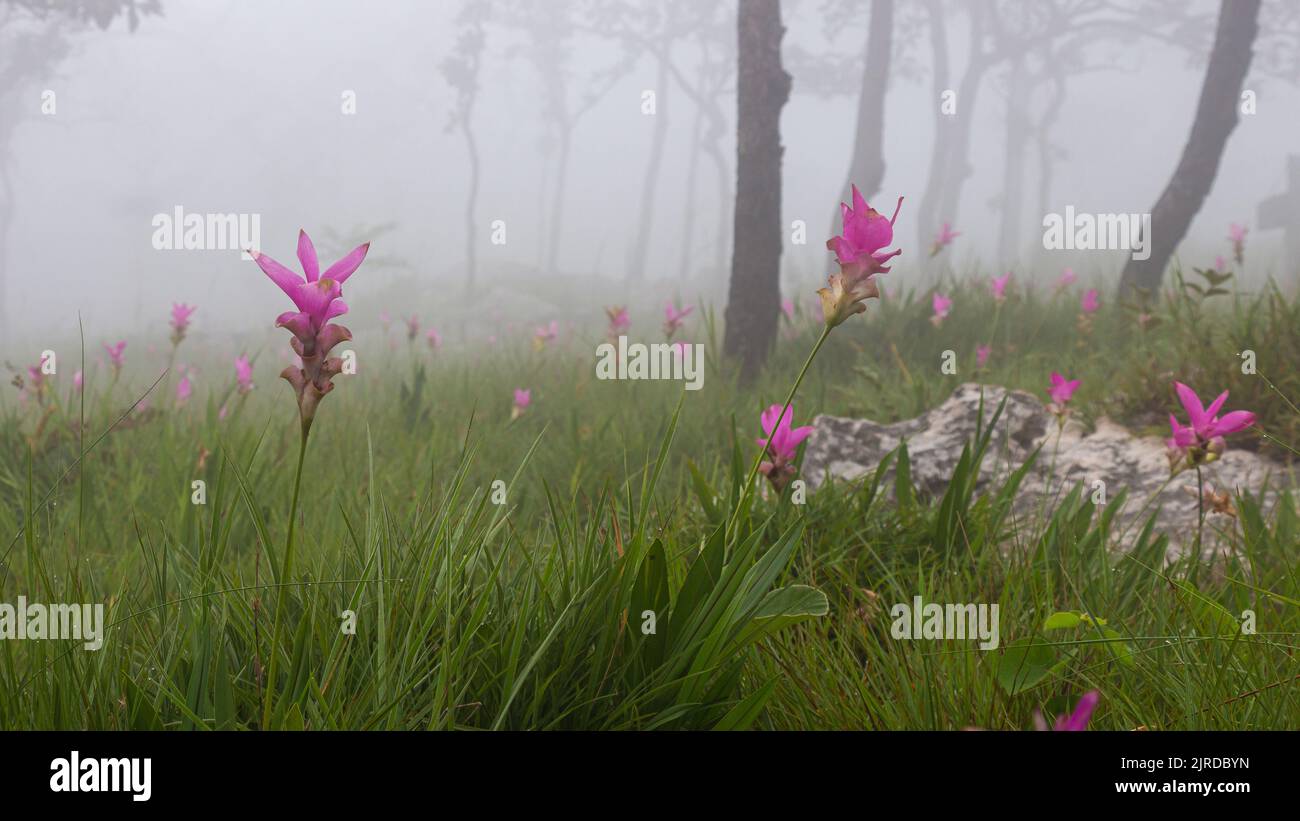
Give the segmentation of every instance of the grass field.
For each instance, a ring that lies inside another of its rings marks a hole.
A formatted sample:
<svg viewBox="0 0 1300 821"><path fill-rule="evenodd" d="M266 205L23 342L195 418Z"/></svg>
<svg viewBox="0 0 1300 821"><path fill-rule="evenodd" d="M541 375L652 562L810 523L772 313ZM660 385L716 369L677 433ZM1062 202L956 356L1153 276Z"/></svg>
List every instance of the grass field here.
<svg viewBox="0 0 1300 821"><path fill-rule="evenodd" d="M0 602L103 602L108 634L95 652L74 641L0 641L0 728L524 728L1032 729L1037 711L1051 720L1097 690L1092 729L1271 729L1300 727L1298 527L1291 497L1267 516L1250 496L1236 498L1225 560L1164 563L1165 537L1148 530L1130 553L1114 550L1113 512L1147 500L1118 498L1098 509L1077 491L1031 520L1011 514L1009 487L976 497L970 480L980 441L942 499L920 498L905 481L828 484L798 504L753 476L761 410L784 400L823 327L808 288L759 381L741 389L727 374L713 311L698 308L679 337L707 344L705 388L686 393L678 382L597 381L593 353L605 333L600 315L538 348L522 329L490 346L433 348L353 317L358 373L338 376L311 429L292 528L299 430L291 389L279 379L284 333L254 351L182 341L173 357L199 366L193 396L178 405L174 369L149 388L169 364L166 339L130 339L120 378L103 361L100 336L85 329L85 393L73 388L79 340L60 348L58 374L20 403L6 397L0 431ZM1107 414L1146 434L1167 435L1175 379L1259 415L1256 426L1228 441L1285 460L1300 437L1300 335L1300 305L1275 290L1207 296L1176 281L1152 306L1125 308L1103 288L1101 309L1081 319L1079 286L1012 290L998 303L983 276L945 285L955 307L941 326L932 324L930 293L891 292L833 331L809 368L793 404L797 426L821 412L896 421L938 404L961 382L975 380L1044 393L1052 370L1082 380L1071 406L1085 422ZM971 641L892 639L890 607L918 596L929 602L999 604L1001 647L983 652ZM656 304L633 311L631 337L663 340ZM233 359L255 353L253 391L237 393ZM512 419L512 391L530 389L530 406ZM957 354L957 374L940 371L944 350ZM1255 352L1258 373L1242 373L1243 350ZM1239 629L1244 610L1255 612L1255 633ZM992 346L986 367L976 367L976 347Z"/></svg>

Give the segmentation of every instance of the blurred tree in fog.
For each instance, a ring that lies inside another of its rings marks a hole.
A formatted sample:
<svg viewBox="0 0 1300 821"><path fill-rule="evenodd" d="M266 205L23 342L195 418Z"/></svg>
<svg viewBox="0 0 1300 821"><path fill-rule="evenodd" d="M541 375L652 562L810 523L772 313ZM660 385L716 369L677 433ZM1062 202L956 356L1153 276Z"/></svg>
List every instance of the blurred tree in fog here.
<svg viewBox="0 0 1300 821"><path fill-rule="evenodd" d="M737 182L734 214L732 270L725 318L724 355L740 361L742 382L753 380L768 357L775 339L780 308L780 259L784 236L781 214L782 180L782 151L779 116L791 92L791 78L781 62L781 42L785 32L779 0L740 0L737 21L738 40L737 127Z"/></svg>
<svg viewBox="0 0 1300 821"><path fill-rule="evenodd" d="M39 112L44 102L35 85L53 76L55 69L72 51L72 37L91 25L105 31L120 16L125 15L129 31L135 31L142 16L161 13L160 0L0 0L0 343L4 338L8 324L6 251L8 234L14 218L14 201L12 171L12 142L15 131L27 115Z"/></svg>
<svg viewBox="0 0 1300 821"><path fill-rule="evenodd" d="M1165 267L1174 250L1181 241L1212 187L1227 140L1236 126L1244 81L1251 64L1260 8L1260 0L1222 0L1215 37L1190 134L1173 176L1152 209L1148 258L1144 260L1130 258L1123 271L1120 283L1121 292L1153 292L1159 289Z"/></svg>
<svg viewBox="0 0 1300 821"><path fill-rule="evenodd" d="M470 162L469 191L466 206L466 288L471 290L475 283L477 268L476 208L480 183L480 157L472 125L472 117L480 89L479 80L482 56L486 43L486 25L492 12L489 0L468 0L457 16L456 21L461 28L453 54L442 61L440 68L444 78L456 93L456 105L450 112L446 131L459 130L465 140Z"/></svg>

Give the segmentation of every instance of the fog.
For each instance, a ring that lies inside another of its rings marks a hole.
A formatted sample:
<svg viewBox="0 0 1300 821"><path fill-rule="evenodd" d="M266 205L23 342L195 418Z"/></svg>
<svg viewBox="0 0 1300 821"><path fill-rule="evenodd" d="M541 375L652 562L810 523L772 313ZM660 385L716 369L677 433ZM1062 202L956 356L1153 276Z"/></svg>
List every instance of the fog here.
<svg viewBox="0 0 1300 821"><path fill-rule="evenodd" d="M157 250L155 214L259 214L261 250L293 267L298 228L312 234L325 265L362 240L373 239L371 258L347 289L354 328L414 310L461 327L484 297L525 281L541 299L529 321L598 314L600 296L704 298L720 307L729 271L736 114L734 64L718 98L727 121L720 145L727 177L697 153L690 248L681 249L698 110L674 80L663 86L655 60L622 38L599 35L585 2L493 3L471 122L481 160L475 292L465 297L469 157L463 135L447 128L457 95L440 70L459 38L461 1L354 0L161 0L161 15L143 15L133 33L120 15L106 29L0 2L0 65L19 80L0 89L0 120L11 222L2 236L5 338L13 343L75 333L79 315L91 339L164 326L172 302L197 304L205 331L262 329L283 306L283 295L235 250ZM1064 103L1049 133L1054 157L1048 211L1148 212L1173 172L1195 113L1218 8L1214 2L1190 2L1192 48L1152 38L1102 40L1084 49L1085 70L1068 73ZM869 3L783 2L785 63L794 80L781 122L784 154L782 220L807 222L807 244L785 243L782 291L804 290L831 269L824 242L852 152ZM971 170L952 224L962 233L946 263L955 271L1013 269L1026 280L1052 281L1072 262L1084 276L1115 278L1126 255L1044 255L1038 156L1026 157L1018 251L1008 260L998 251L1006 145L1007 66L994 64L973 103ZM1242 117L1225 150L1215 183L1178 252L1184 262L1204 267L1225 250L1228 223L1248 223L1256 283L1281 252L1281 232L1258 229L1257 204L1284 189L1286 155L1300 152L1297 86L1262 63L1258 53L1245 84L1257 96L1257 113ZM884 123L885 175L872 203L887 214L904 195L895 244L905 250L889 279L891 286L920 285L929 238L917 237L915 211L928 179L937 108L924 3L899 2ZM644 284L625 285L656 118L667 118L667 134L654 203ZM559 149L553 115L561 95L575 111L603 91L574 124L555 271L546 261ZM530 19L543 19L561 37L564 87L543 79L531 57ZM969 14L960 4L945 4L953 86L965 66ZM52 30L69 51L59 59L25 57L12 50L17 38ZM681 36L668 46L681 73L699 73L698 38ZM734 2L719 2L718 56L735 49ZM601 277L590 306L564 304L584 277ZM505 243L493 244L493 222L504 221ZM655 113L644 113L646 90L655 91ZM604 92L608 70L621 72Z"/></svg>

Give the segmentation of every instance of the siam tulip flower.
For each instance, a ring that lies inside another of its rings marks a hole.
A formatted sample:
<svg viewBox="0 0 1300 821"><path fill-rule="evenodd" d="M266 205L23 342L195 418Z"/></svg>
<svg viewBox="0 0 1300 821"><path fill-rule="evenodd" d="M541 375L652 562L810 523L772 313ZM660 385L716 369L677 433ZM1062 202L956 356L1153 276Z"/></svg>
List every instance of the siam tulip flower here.
<svg viewBox="0 0 1300 821"><path fill-rule="evenodd" d="M237 381L237 389L239 394L243 395L251 391L254 387L252 380L252 366L247 356L241 355L234 361Z"/></svg>
<svg viewBox="0 0 1300 821"><path fill-rule="evenodd" d="M781 492L797 472L793 463L799 446L815 429L810 425L792 429L793 407L784 408L778 404L773 404L762 413L760 420L762 428L768 438L760 438L756 441L765 447L765 454L769 459L760 463L759 470L769 481L777 492Z"/></svg>
<svg viewBox="0 0 1300 821"><path fill-rule="evenodd" d="M1234 411L1227 413L1221 418L1216 415L1225 403L1229 394L1226 390L1207 406L1203 407L1201 400L1191 388L1179 382L1174 382L1175 391L1188 417L1189 424L1185 426L1180 423L1174 414L1170 413L1171 436L1166 442L1171 471L1175 474L1189 467L1197 467L1217 460L1226 448L1225 436L1244 430L1253 425L1256 419L1255 414L1248 411Z"/></svg>
<svg viewBox="0 0 1300 821"><path fill-rule="evenodd" d="M271 280L292 299L298 310L283 313L277 318L276 325L292 332L291 347L301 360L301 366L289 366L281 374L293 387L297 396L304 441L321 398L333 388L332 378L342 370L342 359L327 356L334 346L352 338L350 331L341 325L331 324L330 320L347 313L348 308L341 298L343 284L358 268L368 252L369 242L359 246L321 273L315 249L306 232L300 230L297 253L305 275L305 279L266 255L253 251L248 252Z"/></svg>
<svg viewBox="0 0 1300 821"><path fill-rule="evenodd" d="M108 354L112 368L114 369L115 376L119 374L124 364L124 349L127 343L124 341L120 341L113 346L104 344L104 348Z"/></svg>
<svg viewBox="0 0 1300 821"><path fill-rule="evenodd" d="M781 301L781 309L787 320L793 323L795 316L795 304L793 300L788 298Z"/></svg>
<svg viewBox="0 0 1300 821"><path fill-rule="evenodd" d="M528 409L531 404L531 393L530 389L515 389L514 393L511 419L517 419Z"/></svg>
<svg viewBox="0 0 1300 821"><path fill-rule="evenodd" d="M1071 268L1066 268L1058 279L1057 284L1058 291L1069 287L1077 281L1077 277Z"/></svg>
<svg viewBox="0 0 1300 821"><path fill-rule="evenodd" d="M930 320L932 324L938 327L949 314L953 304L953 300L936 291L932 298L932 302L933 314Z"/></svg>
<svg viewBox="0 0 1300 821"><path fill-rule="evenodd" d="M553 320L548 325L539 327L535 330L533 339L535 349L540 350L544 348L546 344L555 340L558 338L559 326L557 321Z"/></svg>
<svg viewBox="0 0 1300 821"><path fill-rule="evenodd" d="M1083 294L1081 301L1081 308L1084 314L1091 314L1097 311L1100 307L1099 292L1097 289L1090 289Z"/></svg>
<svg viewBox="0 0 1300 821"><path fill-rule="evenodd" d="M1100 697L1099 691L1093 690L1083 695L1078 702L1073 712L1068 716L1064 715L1058 716L1052 728L1053 731L1085 731ZM1046 724L1040 713L1035 711L1035 724L1039 730L1047 730Z"/></svg>
<svg viewBox="0 0 1300 821"><path fill-rule="evenodd" d="M1058 372L1052 372L1050 376L1051 386L1047 389L1052 401L1047 408L1063 422L1068 412L1066 407L1070 400L1081 384L1081 380L1068 380Z"/></svg>
<svg viewBox="0 0 1300 821"><path fill-rule="evenodd" d="M408 342L412 342L418 335L420 327L420 324L418 316L413 314L405 320L407 331Z"/></svg>
<svg viewBox="0 0 1300 821"><path fill-rule="evenodd" d="M899 197L894 215L888 219L869 206L855 184L852 188L853 207L842 203L842 235L827 240L827 247L835 253L841 271L828 277L828 286L818 290L822 305L824 320L828 328L834 328L851 316L866 311L865 300L880 296L873 276L890 271L884 264L901 253L901 249L890 252L883 250L893 240L893 228L904 197Z"/></svg>
<svg viewBox="0 0 1300 821"><path fill-rule="evenodd" d="M626 332L630 327L630 318L627 310L623 305L604 308L608 318L608 332L610 337L615 339L620 335Z"/></svg>
<svg viewBox="0 0 1300 821"><path fill-rule="evenodd" d="M993 277L991 286L994 299L1000 303L1006 300L1006 290L1012 275L1012 272L1008 272L1001 278Z"/></svg>
<svg viewBox="0 0 1300 821"><path fill-rule="evenodd" d="M81 370L77 370L74 374L73 380L74 388L79 392L83 390L84 382L83 372Z"/></svg>
<svg viewBox="0 0 1300 821"><path fill-rule="evenodd" d="M173 303L169 324L172 329L171 340L173 346L179 345L184 338L190 323L190 317L197 310L197 306L189 306L184 303Z"/></svg>
<svg viewBox="0 0 1300 821"><path fill-rule="evenodd" d="M385 332L387 332L391 323L391 315L386 311L381 311L379 314L379 319Z"/></svg>
<svg viewBox="0 0 1300 821"><path fill-rule="evenodd" d="M224 421L228 414L228 404L223 403L220 408L218 412L218 421Z"/></svg>
<svg viewBox="0 0 1300 821"><path fill-rule="evenodd" d="M976 353L977 355L977 366L983 369L986 365L992 350L991 346L985 345L978 345Z"/></svg>
<svg viewBox="0 0 1300 821"><path fill-rule="evenodd" d="M1248 229L1246 226L1235 223L1230 223L1228 238L1232 243L1235 262L1239 265L1243 264L1244 254L1244 245L1245 239Z"/></svg>
<svg viewBox="0 0 1300 821"><path fill-rule="evenodd" d="M1214 267L1215 272L1221 274L1227 272L1227 260L1222 256L1220 255L1215 257Z"/></svg>
<svg viewBox="0 0 1300 821"><path fill-rule="evenodd" d="M177 384L176 389L176 401L177 407L185 404L192 394L192 384L189 375L183 375Z"/></svg>
<svg viewBox="0 0 1300 821"><path fill-rule="evenodd" d="M937 255L957 237L960 236L960 233L951 231L949 222L945 222L935 239L930 252L930 257L932 258Z"/></svg>
<svg viewBox="0 0 1300 821"><path fill-rule="evenodd" d="M689 306L682 308L676 308L670 300L665 307L665 312L664 333L670 339L674 334L684 323L685 318L693 312L694 306Z"/></svg>
<svg viewBox="0 0 1300 821"><path fill-rule="evenodd" d="M429 329L426 333L426 340L430 349L435 351L441 346L442 342L441 336L436 329Z"/></svg>

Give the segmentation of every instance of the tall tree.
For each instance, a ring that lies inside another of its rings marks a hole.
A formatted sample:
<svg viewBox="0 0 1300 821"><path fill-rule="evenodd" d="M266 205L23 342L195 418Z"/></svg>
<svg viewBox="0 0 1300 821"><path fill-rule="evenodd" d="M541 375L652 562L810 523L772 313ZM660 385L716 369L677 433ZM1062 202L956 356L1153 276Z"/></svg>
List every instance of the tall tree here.
<svg viewBox="0 0 1300 821"><path fill-rule="evenodd" d="M447 130L458 130L465 140L470 162L469 173L469 190L465 209L466 263L466 288L471 290L475 282L477 269L477 221L476 210L480 181L480 159L477 142L472 126L473 113L478 97L481 60L486 41L485 29L491 10L487 0L469 0L458 15L457 21L462 27L453 54L441 63L440 69L447 82L456 91L456 104L449 114Z"/></svg>
<svg viewBox="0 0 1300 821"><path fill-rule="evenodd" d="M1190 135L1174 174L1152 209L1149 238L1150 256L1145 260L1130 259L1123 270L1120 285L1121 292L1158 290L1168 260L1188 229L1213 184L1226 142L1237 123L1242 87L1252 60L1254 40L1258 32L1259 0L1222 0L1214 42Z"/></svg>
<svg viewBox="0 0 1300 821"><path fill-rule="evenodd" d="M742 382L751 381L761 369L774 343L780 306L779 273L783 239L781 220L782 177L781 172L783 150L780 135L780 115L791 91L791 78L781 62L781 43L785 30L781 18L780 0L740 0L737 21L737 179L733 232L733 254L728 303L725 312L724 354L740 361Z"/></svg>
<svg viewBox="0 0 1300 821"><path fill-rule="evenodd" d="M872 0L870 22L866 40L853 149L848 176L842 191L841 201L851 201L851 187L855 184L866 198L870 199L879 191L885 171L884 146L884 114L892 52L894 20L894 0ZM832 226L839 218L838 206L833 213Z"/></svg>

